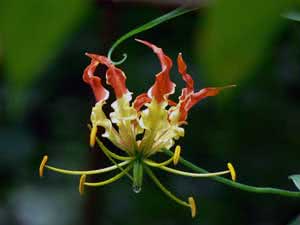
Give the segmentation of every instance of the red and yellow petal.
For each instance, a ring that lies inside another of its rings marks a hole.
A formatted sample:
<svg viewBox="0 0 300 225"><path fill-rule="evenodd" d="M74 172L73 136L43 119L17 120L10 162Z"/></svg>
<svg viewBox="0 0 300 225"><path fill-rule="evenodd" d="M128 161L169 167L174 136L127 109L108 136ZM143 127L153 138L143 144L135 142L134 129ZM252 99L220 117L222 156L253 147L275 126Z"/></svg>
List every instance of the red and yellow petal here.
<svg viewBox="0 0 300 225"><path fill-rule="evenodd" d="M121 97L129 92L126 86L126 77L124 73L121 69L117 68L114 66L110 66L107 71L106 74L106 82L113 87L116 97L117 98L121 98Z"/></svg>
<svg viewBox="0 0 300 225"><path fill-rule="evenodd" d="M90 65L88 65L84 71L83 76L83 80L90 85L93 91L95 98L97 102L106 100L109 96L109 92L104 88L101 82L101 78L97 76L94 75L94 73L96 69L99 64L99 62L93 59L92 58Z"/></svg>
<svg viewBox="0 0 300 225"><path fill-rule="evenodd" d="M175 90L175 83L172 82L170 78L170 72L172 65L172 60L166 55L164 53L162 49L149 42L137 39L134 39L137 41L147 46L153 50L153 51L158 57L160 61L161 65L162 71L160 72L156 75L156 79L154 85L150 88L148 92L148 96L151 98L155 98L158 103L160 103L167 100L169 95L173 94Z"/></svg>
<svg viewBox="0 0 300 225"><path fill-rule="evenodd" d="M146 103L150 103L151 102L151 98L146 94L148 93L143 93L138 96L136 98L133 103L133 107L138 111L140 111L140 110Z"/></svg>
<svg viewBox="0 0 300 225"><path fill-rule="evenodd" d="M183 59L182 55L180 52L178 55L177 61L178 67L178 71L182 76L182 77L186 84L186 86L183 90L183 95L188 95L186 94L190 93L194 91L194 82L191 76L186 72L187 68L187 66ZM183 96L179 98L183 98L185 96Z"/></svg>

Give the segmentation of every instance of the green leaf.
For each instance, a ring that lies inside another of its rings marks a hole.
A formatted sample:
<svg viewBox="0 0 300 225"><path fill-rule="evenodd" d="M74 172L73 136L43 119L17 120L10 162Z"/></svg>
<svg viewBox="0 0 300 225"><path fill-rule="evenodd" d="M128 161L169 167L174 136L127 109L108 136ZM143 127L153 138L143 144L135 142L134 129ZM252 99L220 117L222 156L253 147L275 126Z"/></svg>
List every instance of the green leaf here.
<svg viewBox="0 0 300 225"><path fill-rule="evenodd" d="M204 28L198 38L200 45L199 51L201 63L204 67L206 80L212 85L238 84L255 74L255 70L259 64L263 62L266 58L271 56L269 50L280 32L287 21L282 18L281 14L288 11L286 10L293 4L288 0L267 0L263 2L259 0L246 1L234 0L219 0L208 12L207 19L204 24Z"/></svg>
<svg viewBox="0 0 300 225"><path fill-rule="evenodd" d="M288 179L291 179L297 188L300 190L300 175L292 175L288 177L290 178Z"/></svg>
<svg viewBox="0 0 300 225"><path fill-rule="evenodd" d="M29 0L25 1L11 0L9 1L1 1L0 6L0 31L1 61L3 61L4 77L6 83L9 99L6 101L17 110L20 110L26 103L24 94L28 95L28 91L42 71L57 54L63 49L65 40L78 25L82 18L86 14L88 7L88 1L82 0L67 0L63 1L43 0Z"/></svg>

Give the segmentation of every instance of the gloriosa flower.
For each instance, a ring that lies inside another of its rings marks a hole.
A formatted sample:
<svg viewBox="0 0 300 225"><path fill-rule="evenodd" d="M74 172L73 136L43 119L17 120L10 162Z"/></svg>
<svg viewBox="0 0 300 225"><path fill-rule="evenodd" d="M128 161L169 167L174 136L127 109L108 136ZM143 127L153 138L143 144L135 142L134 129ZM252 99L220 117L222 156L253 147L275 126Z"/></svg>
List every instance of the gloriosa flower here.
<svg viewBox="0 0 300 225"><path fill-rule="evenodd" d="M91 63L85 69L83 75L83 80L92 88L96 101L91 113L91 123L90 144L92 148L97 141L98 145L114 164L109 167L96 170L84 171L74 171L61 169L47 165L48 156L44 156L43 160L40 166L40 176L43 176L43 171L45 167L51 170L62 173L76 175L81 175L79 187L80 193L83 193L84 186L101 186L112 182L126 175L133 181L133 188L135 192L140 192L142 183L143 173L144 169L162 191L178 203L191 209L192 217L196 216L196 205L193 197L189 197L187 202L176 197L161 184L150 168L155 167L173 173L185 176L198 177L205 177L222 175L229 173L234 181L236 176L233 166L228 162L228 169L224 171L212 173L192 173L179 170L166 166L172 163L175 165L179 162L181 149L180 146L176 146L172 157L166 161L158 163L150 159L151 155L171 149L179 138L184 136L184 128L189 110L198 102L207 97L217 95L221 90L233 86L203 88L199 91L194 91L194 82L191 76L187 72L187 67L180 52L177 59L178 70L186 85L182 90L177 103L169 99L169 96L174 93L176 85L170 80L170 72L172 65L172 60L164 53L162 49L146 41L136 39L136 40L152 49L159 59L161 66L161 70L156 76L154 84L147 92L139 95L132 102L132 93L126 88L126 77L123 71L115 66L107 57L99 55L87 53L85 54L91 59ZM107 116L103 111L103 107L109 97L109 91L103 87L101 78L95 75L96 67L101 64L107 66L106 75L106 84L113 88L116 99L111 106L114 111ZM125 152L126 156L121 156L114 153L105 147L101 141L96 136L98 127L102 127L105 131L102 135L102 137L109 139L114 145ZM108 180L95 183L86 182L86 175L98 174L108 172L117 169L122 171Z"/></svg>

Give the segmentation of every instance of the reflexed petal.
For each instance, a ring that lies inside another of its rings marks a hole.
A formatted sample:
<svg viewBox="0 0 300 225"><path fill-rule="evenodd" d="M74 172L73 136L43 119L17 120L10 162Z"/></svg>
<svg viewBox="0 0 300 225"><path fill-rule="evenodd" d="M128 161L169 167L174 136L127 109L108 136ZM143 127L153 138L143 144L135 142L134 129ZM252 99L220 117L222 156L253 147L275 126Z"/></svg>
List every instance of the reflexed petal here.
<svg viewBox="0 0 300 225"><path fill-rule="evenodd" d="M107 71L106 74L107 84L111 85L113 87L116 97L117 98L121 98L123 95L128 93L128 90L126 86L126 77L123 71L118 68L117 68L114 66L110 66Z"/></svg>
<svg viewBox="0 0 300 225"><path fill-rule="evenodd" d="M188 112L195 104L205 98L210 96L214 96L218 94L222 88L217 88L211 87L202 89L194 94L194 82L191 76L186 72L187 68L186 64L183 59L181 52L178 56L177 60L178 66L178 70L186 84L186 87L182 89L182 91L177 107L173 108L169 110L170 118L172 120L176 120L177 118L179 122L184 121L186 120Z"/></svg>
<svg viewBox="0 0 300 225"><path fill-rule="evenodd" d="M108 67L112 66L112 64L106 56L98 55L97 54L85 53L85 55L86 55L92 59L93 60L97 61L101 64L106 65Z"/></svg>
<svg viewBox="0 0 300 225"><path fill-rule="evenodd" d="M144 44L152 49L153 51L158 57L160 61L161 65L162 71L160 72L156 75L156 79L154 85L150 88L148 92L148 96L152 98L152 97L155 98L158 103L160 103L163 101L167 100L169 95L174 93L176 85L170 79L170 73L169 75L172 65L172 61L169 57L165 55L162 49L146 41L136 39L136 41L137 41Z"/></svg>
<svg viewBox="0 0 300 225"><path fill-rule="evenodd" d="M188 94L194 91L194 82L192 78L186 71L187 68L186 64L183 59L181 54L180 52L177 59L178 69L179 73L183 76L182 77L186 84L186 86L182 91L182 96L181 94L180 99L184 99Z"/></svg>
<svg viewBox="0 0 300 225"><path fill-rule="evenodd" d="M140 110L146 103L150 103L151 102L151 98L146 94L148 93L143 93L138 96L136 98L133 103L134 108L138 111L140 111Z"/></svg>
<svg viewBox="0 0 300 225"><path fill-rule="evenodd" d="M210 88L205 88L195 93L193 93L185 99L182 103L180 107L180 111L181 113L179 121L183 121L186 120L188 112L194 105L203 99L207 97L213 96L217 95L220 91L222 89L214 87L208 87Z"/></svg>
<svg viewBox="0 0 300 225"><path fill-rule="evenodd" d="M91 87L93 91L95 98L97 102L106 100L109 96L109 92L103 87L101 82L101 78L94 75L95 70L99 63L99 62L93 59L92 58L90 65L86 67L85 71L84 69L83 78L84 82L88 83Z"/></svg>

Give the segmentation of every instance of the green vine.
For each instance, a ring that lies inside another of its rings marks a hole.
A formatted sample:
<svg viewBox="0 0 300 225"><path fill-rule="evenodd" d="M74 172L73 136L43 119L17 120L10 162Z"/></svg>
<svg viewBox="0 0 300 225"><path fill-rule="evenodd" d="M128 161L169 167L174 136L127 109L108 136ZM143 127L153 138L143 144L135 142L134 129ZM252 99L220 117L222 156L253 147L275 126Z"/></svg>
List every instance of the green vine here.
<svg viewBox="0 0 300 225"><path fill-rule="evenodd" d="M299 197L300 199L300 191L291 191L280 189L269 187L259 187L248 185L233 181L223 177L217 176L213 177L208 177L211 179L224 184L244 191L257 193L264 194L272 194L284 196L289 197ZM196 172L201 173L206 173L209 172L202 168L197 166L181 157L180 158L180 163L185 166ZM169 150L164 150L164 153L168 155L168 156L172 156L173 152Z"/></svg>
<svg viewBox="0 0 300 225"><path fill-rule="evenodd" d="M134 29L117 39L110 49L108 53L108 58L114 65L118 65L123 63L127 58L127 54L125 52L122 59L118 61L114 61L111 59L113 51L115 50L115 48L127 39L139 33L143 32L152 28L166 21L174 18L192 11L198 9L196 8L192 8L188 9L183 7L179 7L172 11L147 23Z"/></svg>

